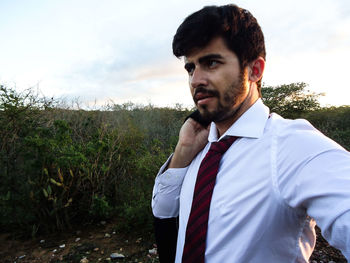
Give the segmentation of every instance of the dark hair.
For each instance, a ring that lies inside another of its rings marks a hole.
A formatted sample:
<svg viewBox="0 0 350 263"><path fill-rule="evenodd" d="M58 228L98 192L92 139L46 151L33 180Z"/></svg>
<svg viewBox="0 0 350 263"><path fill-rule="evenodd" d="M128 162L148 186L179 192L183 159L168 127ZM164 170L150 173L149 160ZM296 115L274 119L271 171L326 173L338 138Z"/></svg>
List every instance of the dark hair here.
<svg viewBox="0 0 350 263"><path fill-rule="evenodd" d="M243 69L251 62L260 56L265 59L266 53L263 33L255 17L248 11L232 4L233 5L215 6L208 6L188 16L179 27L174 37L172 46L174 55L178 57L189 55L194 49L205 47L214 37L222 37L228 48L236 54L240 62L241 69ZM258 87L261 87L261 81L258 81Z"/></svg>

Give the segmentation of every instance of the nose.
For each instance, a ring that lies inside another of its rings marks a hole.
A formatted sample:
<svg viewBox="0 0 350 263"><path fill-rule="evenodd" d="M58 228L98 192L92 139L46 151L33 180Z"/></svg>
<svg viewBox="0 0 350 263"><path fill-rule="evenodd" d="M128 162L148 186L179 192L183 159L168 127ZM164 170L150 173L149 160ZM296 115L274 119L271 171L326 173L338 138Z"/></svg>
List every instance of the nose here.
<svg viewBox="0 0 350 263"><path fill-rule="evenodd" d="M195 89L199 87L200 86L207 86L208 82L207 76L205 72L201 69L199 68L195 68L191 76L190 77L190 84L191 88Z"/></svg>

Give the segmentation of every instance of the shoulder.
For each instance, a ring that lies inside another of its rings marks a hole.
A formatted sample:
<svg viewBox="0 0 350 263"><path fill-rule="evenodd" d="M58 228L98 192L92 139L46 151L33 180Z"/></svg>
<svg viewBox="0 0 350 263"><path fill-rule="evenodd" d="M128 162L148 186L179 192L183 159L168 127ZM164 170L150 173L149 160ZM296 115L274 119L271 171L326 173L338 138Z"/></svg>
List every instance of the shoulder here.
<svg viewBox="0 0 350 263"><path fill-rule="evenodd" d="M269 119L269 127L270 133L273 138L277 144L277 147L279 150L278 154L282 154L282 151L292 159L296 158L305 157L311 157L321 153L327 151L335 149L343 149L340 145L326 136L314 127L311 123L304 119L297 119L295 120L285 119L276 114L271 114L271 117Z"/></svg>

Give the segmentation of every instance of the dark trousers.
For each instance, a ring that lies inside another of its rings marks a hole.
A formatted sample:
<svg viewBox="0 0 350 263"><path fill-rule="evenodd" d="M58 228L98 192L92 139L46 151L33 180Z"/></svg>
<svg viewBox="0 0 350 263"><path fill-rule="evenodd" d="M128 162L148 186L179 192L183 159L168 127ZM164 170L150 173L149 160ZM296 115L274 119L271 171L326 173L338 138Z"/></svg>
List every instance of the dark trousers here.
<svg viewBox="0 0 350 263"><path fill-rule="evenodd" d="M178 229L178 218L173 218L161 219L154 217L154 223L155 235L160 263L174 263L175 259Z"/></svg>

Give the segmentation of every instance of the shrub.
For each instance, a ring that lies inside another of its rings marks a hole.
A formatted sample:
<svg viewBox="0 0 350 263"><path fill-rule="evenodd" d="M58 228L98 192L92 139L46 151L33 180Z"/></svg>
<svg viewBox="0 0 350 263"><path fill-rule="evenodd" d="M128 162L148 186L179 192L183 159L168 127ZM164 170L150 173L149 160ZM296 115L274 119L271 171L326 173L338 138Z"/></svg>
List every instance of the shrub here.
<svg viewBox="0 0 350 263"><path fill-rule="evenodd" d="M341 107L333 107L323 108L317 111L306 113L308 114L302 115L306 118L315 126L319 129L325 134L340 144L348 150L350 150L350 106L343 106Z"/></svg>
<svg viewBox="0 0 350 263"><path fill-rule="evenodd" d="M98 110L91 111L62 109L58 107L58 102L40 97L30 90L20 93L0 85L0 172L0 228L12 231L19 231L27 235L35 235L39 232L45 233L69 228L77 224L102 220L117 216L122 219L115 228L121 231L131 230L141 232L151 232L153 220L150 206L154 179L159 169L176 145L179 131L185 117L190 112L180 107L175 109L167 108L157 108L150 105L143 107L130 103L123 105L112 105L104 111ZM271 89L269 102L276 101L276 97L288 91L295 95L289 97L281 107L275 107L290 116L306 117L320 130L349 149L350 145L350 107L318 109L318 105L314 95L304 97L299 95L303 92L304 84Z"/></svg>
<svg viewBox="0 0 350 263"><path fill-rule="evenodd" d="M53 107L53 102L48 103L30 93L22 94L2 86L0 116L0 124L5 128L1 130L0 167L0 176L3 183L0 186L0 223L1 229L15 230L34 235L38 232L50 232L72 227L76 223L105 219L117 214L124 215L126 225L131 225L149 228L151 220L150 203L154 177L160 165L170 151L168 145L171 140L176 141L175 134L177 128L172 126L171 136L165 136L169 132L168 127L162 128L164 119L170 123L176 111L169 109L158 109L148 108L135 110L97 111L72 111ZM166 144L161 142L159 138L166 140Z"/></svg>

